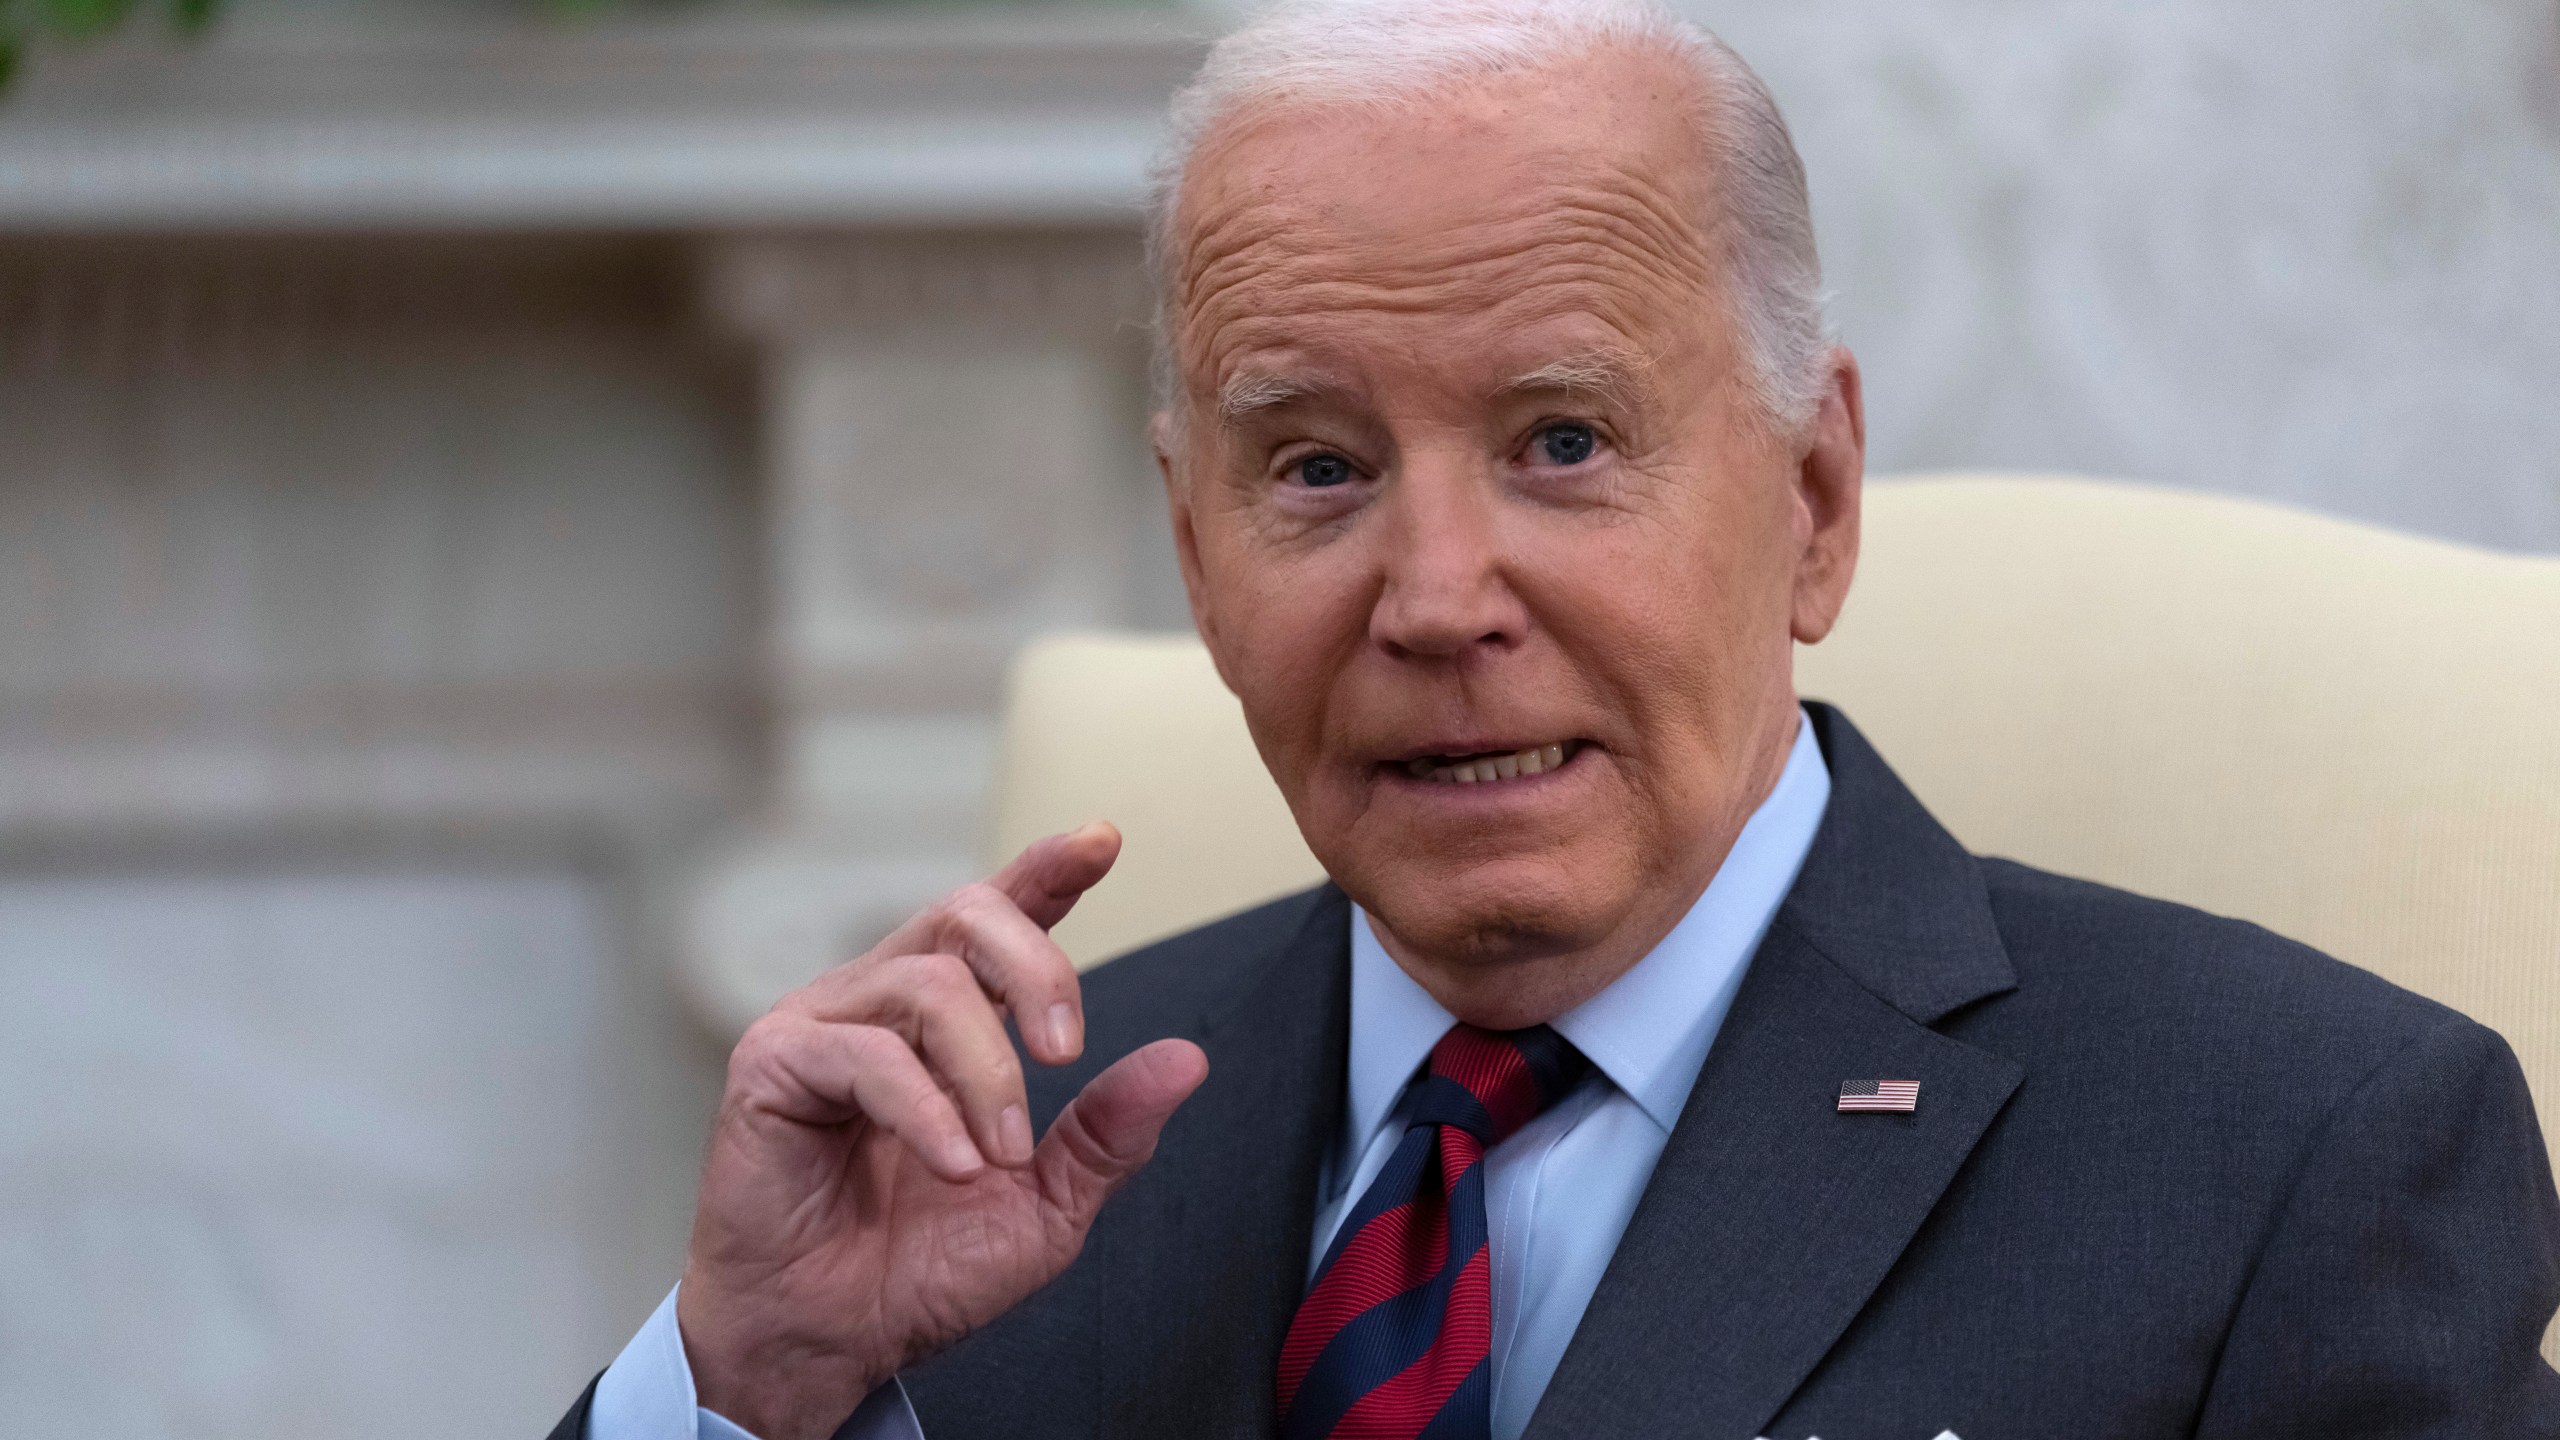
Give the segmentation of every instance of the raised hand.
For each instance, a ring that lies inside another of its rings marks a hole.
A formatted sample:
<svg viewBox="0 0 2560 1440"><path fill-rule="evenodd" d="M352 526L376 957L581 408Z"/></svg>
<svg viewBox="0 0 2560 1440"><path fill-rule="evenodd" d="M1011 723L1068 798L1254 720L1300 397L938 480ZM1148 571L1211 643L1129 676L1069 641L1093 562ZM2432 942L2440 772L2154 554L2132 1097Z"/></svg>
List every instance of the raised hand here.
<svg viewBox="0 0 2560 1440"><path fill-rule="evenodd" d="M1098 824L1034 843L992 880L960 889L911 919L878 946L781 1001L735 1047L705 1169L677 1313L700 1402L768 1440L822 1440L884 1379L1003 1313L1071 1263L1103 1201L1150 1157L1164 1123L1206 1076L1206 1057L1189 1041L1161 1040L1123 1058L1090 1082L1034 1148L1021 1069L1003 1028L1008 1013L1035 1059L1062 1065L1082 1052L1083 1022L1076 972L1046 932L1110 869L1121 844L1115 829Z"/></svg>

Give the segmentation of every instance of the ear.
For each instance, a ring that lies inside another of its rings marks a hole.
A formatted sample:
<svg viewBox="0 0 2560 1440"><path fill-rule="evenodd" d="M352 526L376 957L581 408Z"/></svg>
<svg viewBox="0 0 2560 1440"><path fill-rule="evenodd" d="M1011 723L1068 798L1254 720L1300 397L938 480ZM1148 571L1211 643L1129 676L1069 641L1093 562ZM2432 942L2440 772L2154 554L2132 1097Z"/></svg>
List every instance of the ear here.
<svg viewBox="0 0 2560 1440"><path fill-rule="evenodd" d="M1814 421L1810 445L1797 467L1795 493L1801 549L1796 570L1791 622L1794 639L1805 644L1817 643L1830 632L1847 598L1859 551L1865 432L1860 371L1854 356L1844 347L1834 347L1828 358L1828 385Z"/></svg>
<svg viewBox="0 0 2560 1440"><path fill-rule="evenodd" d="M1158 411L1150 418L1149 435L1154 458L1164 486L1177 559L1195 629L1207 647L1223 678L1225 673L1212 610L1208 602L1194 507L1190 457L1168 411Z"/></svg>

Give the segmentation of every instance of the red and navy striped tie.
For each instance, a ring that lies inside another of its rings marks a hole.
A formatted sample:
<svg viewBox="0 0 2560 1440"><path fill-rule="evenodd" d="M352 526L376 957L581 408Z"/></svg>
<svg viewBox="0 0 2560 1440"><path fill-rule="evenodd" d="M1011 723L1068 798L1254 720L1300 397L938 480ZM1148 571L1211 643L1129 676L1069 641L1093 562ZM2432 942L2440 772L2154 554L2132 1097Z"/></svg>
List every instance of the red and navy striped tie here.
<svg viewBox="0 0 2560 1440"><path fill-rule="evenodd" d="M1278 1396L1286 1440L1484 1440L1489 1431L1491 1313L1483 1155L1573 1088L1587 1064L1572 1046L1547 1026L1498 1033L1460 1024L1439 1040L1414 1095L1408 1129L1386 1165L1342 1223L1286 1336L1279 1367Z"/></svg>

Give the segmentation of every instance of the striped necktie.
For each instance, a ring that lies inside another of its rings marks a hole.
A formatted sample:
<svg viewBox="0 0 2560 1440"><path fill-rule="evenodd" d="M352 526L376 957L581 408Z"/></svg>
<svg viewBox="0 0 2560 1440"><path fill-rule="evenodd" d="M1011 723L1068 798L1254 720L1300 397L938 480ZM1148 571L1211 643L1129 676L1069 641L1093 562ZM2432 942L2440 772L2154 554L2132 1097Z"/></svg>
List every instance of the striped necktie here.
<svg viewBox="0 0 2560 1440"><path fill-rule="evenodd" d="M1436 1044L1413 1096L1408 1129L1387 1163L1339 1228L1283 1343L1277 1393L1286 1440L1484 1440L1489 1430L1491 1313L1483 1155L1572 1089L1587 1068L1583 1056L1547 1026L1498 1033L1460 1023Z"/></svg>

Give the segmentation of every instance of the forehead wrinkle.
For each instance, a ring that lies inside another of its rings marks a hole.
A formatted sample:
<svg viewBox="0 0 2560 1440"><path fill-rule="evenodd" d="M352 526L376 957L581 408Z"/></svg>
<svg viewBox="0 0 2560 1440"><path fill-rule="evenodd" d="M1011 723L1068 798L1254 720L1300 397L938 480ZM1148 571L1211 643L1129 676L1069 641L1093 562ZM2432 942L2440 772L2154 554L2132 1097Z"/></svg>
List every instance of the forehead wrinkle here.
<svg viewBox="0 0 2560 1440"><path fill-rule="evenodd" d="M1516 241L1522 221L1607 237L1618 275L1595 265L1581 276L1614 293L1607 308L1624 327L1655 331L1666 305L1688 326L1703 321L1713 336L1665 337L1672 344L1728 338L1734 302L1725 285L1731 216L1719 213L1725 156L1709 132L1715 113L1706 81L1659 54L1611 43L1554 55L1527 72L1447 77L1382 105L1270 93L1215 118L1193 143L1166 227L1164 338L1191 394L1207 399L1209 362L1231 348L1228 330L1257 310L1282 320L1331 302L1393 313L1454 302L1479 314L1521 285L1499 262L1472 276L1479 293L1417 297L1354 292L1302 293L1306 281L1352 279L1383 290L1414 290L1486 258L1452 242L1491 236ZM1556 246L1534 236L1528 251Z"/></svg>
<svg viewBox="0 0 2560 1440"><path fill-rule="evenodd" d="M1182 285L1188 349L1238 322L1278 310L1407 313L1486 308L1475 290L1517 291L1518 272L1532 272L1533 291L1593 289L1639 311L1657 308L1659 300L1640 291L1653 286L1707 298L1714 273L1706 236L1662 202L1670 198L1630 173L1608 177L1622 183L1555 186L1535 198L1534 213L1491 217L1412 244L1356 240L1337 248L1308 243L1309 225L1290 214L1294 207L1266 199L1229 206L1195 232Z"/></svg>
<svg viewBox="0 0 2560 1440"><path fill-rule="evenodd" d="M1579 245L1599 245L1686 284L1704 281L1711 270L1709 236L1654 194L1634 194L1609 185L1567 184L1546 187L1509 213L1467 219L1420 235L1345 236L1333 246L1309 241L1324 234L1322 217L1293 215L1287 203L1243 204L1197 229L1187 248L1183 297L1192 309L1244 278L1301 267L1319 270L1374 263L1376 251L1387 250L1398 256L1382 273L1443 274L1452 268L1487 263L1536 263L1541 252ZM1625 176L1630 190L1647 189L1635 176Z"/></svg>
<svg viewBox="0 0 2560 1440"><path fill-rule="evenodd" d="M1642 285L1632 284L1623 257L1581 255L1540 265L1535 284L1504 286L1480 276L1443 277L1404 287L1348 278L1288 280L1269 293L1256 286L1227 294L1195 315L1178 340L1187 366L1203 383L1194 392L1223 396L1228 386L1213 381L1223 356L1275 348L1328 352L1345 343L1364 348L1375 342L1356 328L1363 317L1453 315L1491 332L1509 331L1561 317L1585 315L1631 340L1652 331L1660 343L1682 344L1682 333L1664 334L1648 318L1661 314L1661 303ZM1650 358L1616 367L1636 376L1651 368ZM1643 358L1645 351L1631 344L1624 353Z"/></svg>

